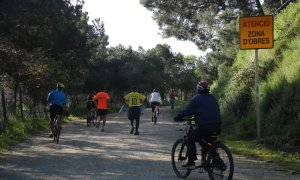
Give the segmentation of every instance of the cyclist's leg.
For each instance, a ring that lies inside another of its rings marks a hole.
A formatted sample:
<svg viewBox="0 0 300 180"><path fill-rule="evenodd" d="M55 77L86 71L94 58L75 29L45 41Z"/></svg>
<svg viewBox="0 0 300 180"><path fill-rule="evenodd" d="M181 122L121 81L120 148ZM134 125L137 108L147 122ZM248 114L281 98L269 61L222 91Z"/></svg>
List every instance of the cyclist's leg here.
<svg viewBox="0 0 300 180"><path fill-rule="evenodd" d="M52 137L53 136L54 126L54 118L49 118L49 124L50 132L49 136Z"/></svg>
<svg viewBox="0 0 300 180"><path fill-rule="evenodd" d="M160 104L161 103L157 102L157 112L159 116L159 108Z"/></svg>
<svg viewBox="0 0 300 180"><path fill-rule="evenodd" d="M194 163L195 160L197 160L196 151L196 147L195 143L198 138L197 137L199 133L199 130L198 132L196 128L192 133L188 135L187 149L188 161L190 163Z"/></svg>
<svg viewBox="0 0 300 180"><path fill-rule="evenodd" d="M197 160L197 152L195 143L196 141L201 142L201 138L202 139L209 136L210 132L210 129L208 127L200 126L202 127L197 127L188 137L188 154L189 162L191 158L191 161ZM201 153L202 158L205 158L206 151L205 146L201 143L199 144L202 146Z"/></svg>
<svg viewBox="0 0 300 180"><path fill-rule="evenodd" d="M151 102L152 116L153 117L154 117L155 103L156 102Z"/></svg>
<svg viewBox="0 0 300 180"><path fill-rule="evenodd" d="M59 111L60 115L60 119L58 124L61 130L62 128L63 121L64 119L64 115L65 109L62 107L59 108L60 113Z"/></svg>
<svg viewBox="0 0 300 180"><path fill-rule="evenodd" d="M51 132L50 135L51 137L53 135L54 125L54 118L56 114L55 107L54 105L51 105L49 110L50 112L49 123L49 127Z"/></svg>

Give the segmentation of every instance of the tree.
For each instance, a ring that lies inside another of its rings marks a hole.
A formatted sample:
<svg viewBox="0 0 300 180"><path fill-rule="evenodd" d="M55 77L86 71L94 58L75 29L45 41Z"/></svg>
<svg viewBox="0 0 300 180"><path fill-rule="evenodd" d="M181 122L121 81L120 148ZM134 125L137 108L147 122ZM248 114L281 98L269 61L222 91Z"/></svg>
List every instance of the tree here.
<svg viewBox="0 0 300 180"><path fill-rule="evenodd" d="M87 13L82 11L83 1L78 1L77 5L72 5L69 0L47 1L49 0L30 0L26 1L18 0L0 0L0 62L1 64L0 75L8 76L12 80L9 86L12 89L18 89L21 85L23 90L18 92L24 92L31 97L34 105L40 101L45 102L46 93L58 82L63 82L66 86L67 94L76 94L82 91L82 85L84 84L89 64L93 58L100 59L106 54L105 50L108 43L108 38L105 34L104 24L99 19L95 20L93 25L89 25Z"/></svg>
<svg viewBox="0 0 300 180"><path fill-rule="evenodd" d="M262 13L259 0L237 1L239 0L227 0L223 1L219 0L213 0L209 1L205 0L187 0L183 1L179 0L167 0L163 1L149 0L140 0L140 3L149 10L153 12L153 17L157 22L161 30L164 37L175 37L181 40L189 40L193 42L198 46L200 50L215 49L215 40L219 38L217 33L218 29L223 29L225 24L236 18L240 15L253 15Z"/></svg>

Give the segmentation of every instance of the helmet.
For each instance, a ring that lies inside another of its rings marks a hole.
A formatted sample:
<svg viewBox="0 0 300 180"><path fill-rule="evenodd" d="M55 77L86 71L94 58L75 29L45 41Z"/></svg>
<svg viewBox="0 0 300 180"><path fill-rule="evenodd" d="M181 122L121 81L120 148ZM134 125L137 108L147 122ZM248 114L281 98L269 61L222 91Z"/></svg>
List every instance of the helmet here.
<svg viewBox="0 0 300 180"><path fill-rule="evenodd" d="M65 86L61 83L57 83L56 87L59 89L63 89L64 87Z"/></svg>
<svg viewBox="0 0 300 180"><path fill-rule="evenodd" d="M200 91L208 90L209 92L210 87L209 83L205 81L201 81L197 83L197 90Z"/></svg>

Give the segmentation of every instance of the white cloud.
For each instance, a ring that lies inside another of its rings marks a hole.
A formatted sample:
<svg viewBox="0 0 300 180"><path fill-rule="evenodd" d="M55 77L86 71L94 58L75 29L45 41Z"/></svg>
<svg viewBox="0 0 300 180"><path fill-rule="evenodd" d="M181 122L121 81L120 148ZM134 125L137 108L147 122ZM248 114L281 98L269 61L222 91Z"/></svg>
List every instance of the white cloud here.
<svg viewBox="0 0 300 180"><path fill-rule="evenodd" d="M139 2L139 0L85 0L85 4L83 8L84 11L88 12L90 19L100 18L104 22L105 26L106 33L109 37L110 46L115 46L119 44L126 46L130 46L136 50L140 46L147 50L148 49L153 48L158 44L163 44L165 43L171 46L173 52L180 52L186 55L194 55L198 56L206 54L198 49L192 42L186 41L179 41L173 38L164 39L160 37L158 25L156 23L152 18L152 13L142 6Z"/></svg>

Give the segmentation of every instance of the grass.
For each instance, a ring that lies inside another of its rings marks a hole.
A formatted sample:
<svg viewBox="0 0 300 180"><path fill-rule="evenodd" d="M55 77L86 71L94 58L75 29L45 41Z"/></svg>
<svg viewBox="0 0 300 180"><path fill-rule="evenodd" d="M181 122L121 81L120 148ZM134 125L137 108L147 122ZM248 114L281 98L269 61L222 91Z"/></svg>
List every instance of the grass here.
<svg viewBox="0 0 300 180"><path fill-rule="evenodd" d="M288 154L284 152L271 150L267 148L256 140L247 141L243 140L230 140L225 138L226 140L224 141L226 145L228 145L231 151L236 154L242 155L248 157L253 157L259 160L270 162L274 163L275 165L280 167L286 170L294 171L298 173L300 172L300 160L299 155L293 154Z"/></svg>
<svg viewBox="0 0 300 180"><path fill-rule="evenodd" d="M11 119L4 131L5 132L1 132L0 137L0 152L6 151L11 147L29 138L30 136L48 128L48 121L46 120L38 119L40 120L34 119L27 119L23 121L15 119Z"/></svg>

